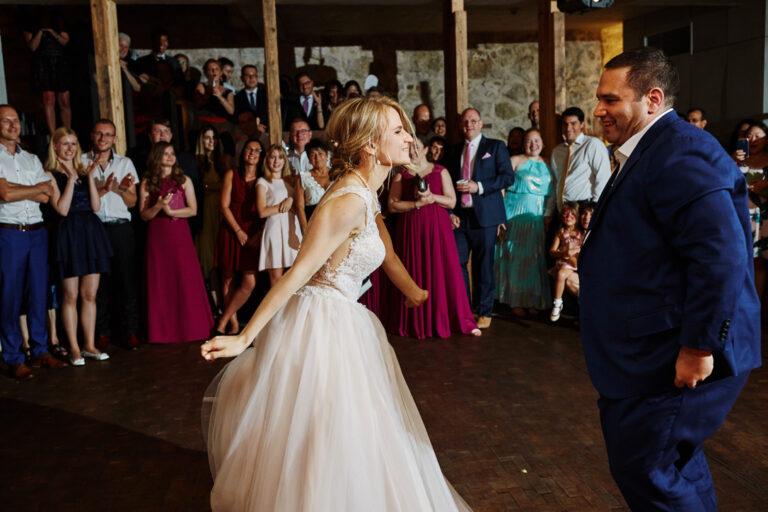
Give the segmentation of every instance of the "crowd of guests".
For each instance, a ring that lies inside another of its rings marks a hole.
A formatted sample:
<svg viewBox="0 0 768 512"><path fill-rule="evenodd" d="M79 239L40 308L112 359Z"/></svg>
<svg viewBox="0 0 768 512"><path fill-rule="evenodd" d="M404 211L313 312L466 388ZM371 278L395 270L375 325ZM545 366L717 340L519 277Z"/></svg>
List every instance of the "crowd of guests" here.
<svg viewBox="0 0 768 512"><path fill-rule="evenodd" d="M241 67L242 90L232 87L233 62L225 57L207 60L201 73L194 70L185 54L167 55L168 35L156 30L151 53L136 59L128 35L120 33L120 58L135 123L128 123L129 155L115 153L116 128L108 118L96 121L90 134L90 151L83 153L77 136L68 125L72 114L61 111L62 128L52 129L45 165L19 146L19 114L10 106L0 106L0 259L2 263L2 356L18 379L31 377L30 366L60 367L107 360L110 342L137 349L142 339L152 343L198 341L217 333L237 333L241 326L238 313L258 289L274 285L293 263L315 207L329 187L333 142L325 140L323 130L334 111L346 98L379 93L375 88L363 92L358 83L332 81L319 90L306 72L295 77L296 96L285 83L281 111L289 134L283 144L269 145L265 95L255 64ZM406 297L377 271L361 301L377 314L391 333L423 339L460 333L478 336L490 325L493 309L502 303L520 317L548 311L551 322L559 320L570 299L576 309L579 289L578 257L595 205L613 170L613 155L602 139L585 134L585 113L578 107L567 108L560 116L563 143L545 149L539 127L539 103L529 104L530 128L512 127L505 142L484 137L481 113L470 107L460 115L461 144L451 144L446 121L424 103L413 110L412 165L397 169L380 197L385 213L378 220L384 243L390 246L420 289ZM756 284L761 297L766 285L768 249L768 188L763 169L768 166L765 124L745 119L736 129L729 149L749 180L755 247ZM164 106L168 96L186 98L196 115L190 152L182 150ZM66 34L42 26L26 34L31 49L66 44ZM697 107L680 116L704 130L707 124L705 110ZM46 119L56 121L50 94L45 93ZM58 309L68 344L64 346L56 329Z"/></svg>

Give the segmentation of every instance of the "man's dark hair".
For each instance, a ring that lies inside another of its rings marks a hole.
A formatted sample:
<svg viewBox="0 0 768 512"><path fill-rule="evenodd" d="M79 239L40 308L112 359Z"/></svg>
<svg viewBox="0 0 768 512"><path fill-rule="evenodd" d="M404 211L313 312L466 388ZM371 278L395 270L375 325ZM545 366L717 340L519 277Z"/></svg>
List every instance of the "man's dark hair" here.
<svg viewBox="0 0 768 512"><path fill-rule="evenodd" d="M613 58L605 65L605 69L616 69L626 67L630 67L627 77L627 83L635 92L637 101L653 88L660 88L664 94L664 102L667 107L672 107L679 92L680 84L679 76L676 68L671 61L661 50L650 47L644 47L626 51Z"/></svg>
<svg viewBox="0 0 768 512"><path fill-rule="evenodd" d="M228 65L234 67L234 62L228 58L226 57L219 57L218 61L221 67L222 66Z"/></svg>
<svg viewBox="0 0 768 512"><path fill-rule="evenodd" d="M574 106L568 108L563 112L561 116L563 119L569 116L573 116L577 117L580 123L583 123L585 119L585 113L578 107Z"/></svg>
<svg viewBox="0 0 768 512"><path fill-rule="evenodd" d="M427 147L431 146L434 142L438 142L442 144L445 148L446 147L448 143L446 139L445 138L441 136L435 135L428 140Z"/></svg>
<svg viewBox="0 0 768 512"><path fill-rule="evenodd" d="M251 64L246 64L241 67L241 75L245 73L246 69L251 68L253 68L257 75L258 75L258 70L256 66Z"/></svg>
<svg viewBox="0 0 768 512"><path fill-rule="evenodd" d="M114 123L109 119L105 118L99 118L94 124L92 129L95 129L96 126L100 124L106 124L112 126L113 130L117 131L116 130L116 127Z"/></svg>
<svg viewBox="0 0 768 512"><path fill-rule="evenodd" d="M160 27L155 27L157 28L152 29L150 34L152 42L158 40L160 36L165 36L169 39L169 35L168 33L165 29Z"/></svg>
<svg viewBox="0 0 768 512"><path fill-rule="evenodd" d="M154 125L161 125L166 127L170 129L172 129L171 121L165 118L156 118L151 121L150 127L150 131Z"/></svg>
<svg viewBox="0 0 768 512"><path fill-rule="evenodd" d="M701 113L701 117L702 121L707 119L706 115L706 111L702 108L696 107L689 109L686 114L686 117L692 113L696 111L702 112Z"/></svg>
<svg viewBox="0 0 768 512"><path fill-rule="evenodd" d="M330 152L330 148L326 141L318 138L314 138L309 141L305 147L305 151L307 155L314 149L318 149L323 151L327 154L331 153Z"/></svg>
<svg viewBox="0 0 768 512"><path fill-rule="evenodd" d="M312 80L311 76L308 73L304 72L299 72L295 77L295 81L298 86L299 81L302 77L306 77Z"/></svg>

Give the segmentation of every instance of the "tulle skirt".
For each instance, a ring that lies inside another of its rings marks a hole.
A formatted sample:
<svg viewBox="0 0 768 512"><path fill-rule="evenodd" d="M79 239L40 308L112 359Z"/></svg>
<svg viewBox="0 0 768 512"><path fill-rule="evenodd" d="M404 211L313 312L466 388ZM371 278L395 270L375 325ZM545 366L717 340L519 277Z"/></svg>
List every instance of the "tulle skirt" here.
<svg viewBox="0 0 768 512"><path fill-rule="evenodd" d="M203 406L203 426L207 433L209 459L214 480L210 503L214 511L364 511L369 512L470 510L442 474L423 423L379 320L361 305L330 289L305 289L294 295L263 329L250 348L226 366L209 386Z"/></svg>

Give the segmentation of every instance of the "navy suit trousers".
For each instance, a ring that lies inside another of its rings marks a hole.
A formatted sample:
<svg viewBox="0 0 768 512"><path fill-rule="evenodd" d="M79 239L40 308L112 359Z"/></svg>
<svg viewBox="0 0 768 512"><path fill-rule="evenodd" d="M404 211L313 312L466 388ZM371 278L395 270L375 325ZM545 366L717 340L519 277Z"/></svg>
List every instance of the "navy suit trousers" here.
<svg viewBox="0 0 768 512"><path fill-rule="evenodd" d="M700 384L694 389L676 389L660 395L610 399L601 396L598 402L611 472L630 508L635 511L717 512L717 503L712 479L701 444L719 429L748 378L747 373Z"/></svg>
<svg viewBox="0 0 768 512"><path fill-rule="evenodd" d="M0 227L0 305L0 343L2 343L2 355L5 362L10 365L23 363L25 359L22 349L22 338L19 318L22 311L22 305L25 305L29 335L29 343L33 357L38 357L47 351L46 306L48 279L48 241L46 229L23 232Z"/></svg>
<svg viewBox="0 0 768 512"><path fill-rule="evenodd" d="M476 314L480 316L491 316L494 304L495 284L493 267L494 257L494 248L497 226L482 227L476 222L473 212L461 212L460 218L461 224L454 232L460 263L467 290L467 296L472 298L472 304ZM471 252L472 258L472 268L474 287L474 294L470 294L469 277L467 267Z"/></svg>

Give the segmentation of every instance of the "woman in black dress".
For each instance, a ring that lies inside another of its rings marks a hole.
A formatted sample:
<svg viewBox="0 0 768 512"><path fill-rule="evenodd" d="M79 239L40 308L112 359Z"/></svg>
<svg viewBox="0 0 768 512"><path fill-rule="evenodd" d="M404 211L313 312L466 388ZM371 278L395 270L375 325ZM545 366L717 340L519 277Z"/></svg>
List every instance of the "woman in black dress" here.
<svg viewBox="0 0 768 512"><path fill-rule="evenodd" d="M46 8L38 21L30 23L23 33L27 47L33 52L32 63L32 84L42 95L47 126L50 134L54 132L56 125L56 113L55 108L57 100L62 124L67 128L71 128L70 86L70 69L65 56L64 48L69 41L69 35L63 25L55 9Z"/></svg>
<svg viewBox="0 0 768 512"><path fill-rule="evenodd" d="M82 164L81 151L75 132L65 127L60 127L53 133L45 167L54 184L54 194L49 202L60 216L57 232L56 258L59 274L62 280L63 300L61 311L63 324L70 344L70 363L75 366L83 366L86 358L101 361L108 359L108 355L99 351L95 345L96 297L101 273L110 271L109 263L112 251L105 229L95 213L100 207L100 196L94 180L95 162L86 167ZM81 302L79 319L83 332L84 340L82 353L77 341L78 319L77 304L78 296Z"/></svg>

